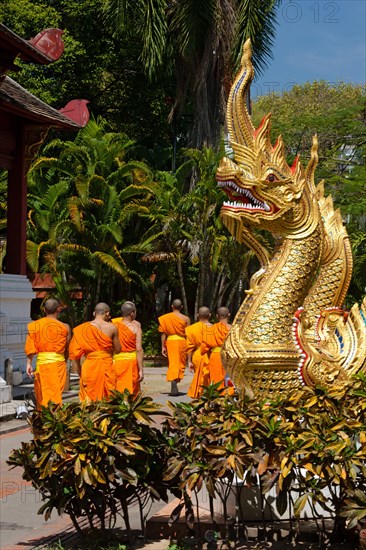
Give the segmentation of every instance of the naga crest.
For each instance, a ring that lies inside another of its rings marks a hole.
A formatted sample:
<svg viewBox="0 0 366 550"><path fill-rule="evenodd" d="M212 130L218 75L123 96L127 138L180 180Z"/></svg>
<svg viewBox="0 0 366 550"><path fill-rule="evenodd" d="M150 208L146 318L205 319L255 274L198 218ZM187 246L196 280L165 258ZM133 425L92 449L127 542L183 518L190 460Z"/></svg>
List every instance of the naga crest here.
<svg viewBox="0 0 366 550"><path fill-rule="evenodd" d="M331 197L324 197L324 182L315 186L314 175L318 160L316 135L313 139L310 160L305 170L297 156L291 167L286 161L284 145L281 135L273 146L270 139L270 115L265 116L257 129L253 125L247 107L247 95L254 73L251 61L251 46L248 40L244 47L240 70L231 88L227 109L226 119L232 155L223 158L217 172L217 183L229 197L221 209L222 220L237 240L246 244L256 253L262 267L252 278L247 295L236 317L221 352L225 367L239 389L245 393L269 396L304 385L317 385L330 386L344 381L361 369L366 369L366 299L359 310L357 303L348 313L341 309L352 275L352 257L350 243L339 211L334 209ZM272 255L256 236L256 229L270 231L275 237L276 247Z"/></svg>

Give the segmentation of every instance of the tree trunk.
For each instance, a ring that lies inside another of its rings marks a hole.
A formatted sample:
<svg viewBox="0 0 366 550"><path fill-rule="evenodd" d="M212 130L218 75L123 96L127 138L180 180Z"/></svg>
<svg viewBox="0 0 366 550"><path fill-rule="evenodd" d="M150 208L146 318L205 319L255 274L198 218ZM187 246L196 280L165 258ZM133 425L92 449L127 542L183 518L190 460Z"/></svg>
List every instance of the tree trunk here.
<svg viewBox="0 0 366 550"><path fill-rule="evenodd" d="M217 309L218 304L217 301L218 290L223 276L224 266L222 266L216 277L216 279L213 292L212 291L212 296L209 307L211 311L215 308Z"/></svg>
<svg viewBox="0 0 366 550"><path fill-rule="evenodd" d="M197 315L199 307L198 308L199 298L200 280L200 270L199 270L197 283L195 299L194 312L194 319L197 319Z"/></svg>
<svg viewBox="0 0 366 550"><path fill-rule="evenodd" d="M184 281L182 265L181 256L177 254L177 259L176 261L177 267L180 286L181 293L183 306L186 313L188 316L188 309L186 293Z"/></svg>
<svg viewBox="0 0 366 550"><path fill-rule="evenodd" d="M196 297L194 314L196 319L196 317L199 309L203 304L204 289L205 289L208 262L206 260L206 252L205 247L202 241L202 254L200 254L199 267L199 273L198 280Z"/></svg>
<svg viewBox="0 0 366 550"><path fill-rule="evenodd" d="M240 278L239 277L233 286L232 284L232 287L226 303L227 307L230 308L234 299L235 293L236 293L239 286L240 280Z"/></svg>
<svg viewBox="0 0 366 550"><path fill-rule="evenodd" d="M230 281L225 277L220 278L220 282L217 295L217 305L218 307L222 305L223 305L223 299L226 291L229 287L230 285Z"/></svg>
<svg viewBox="0 0 366 550"><path fill-rule="evenodd" d="M100 263L97 270L97 278L96 289L95 300L95 304L99 302L100 293L101 283L101 277L102 271Z"/></svg>

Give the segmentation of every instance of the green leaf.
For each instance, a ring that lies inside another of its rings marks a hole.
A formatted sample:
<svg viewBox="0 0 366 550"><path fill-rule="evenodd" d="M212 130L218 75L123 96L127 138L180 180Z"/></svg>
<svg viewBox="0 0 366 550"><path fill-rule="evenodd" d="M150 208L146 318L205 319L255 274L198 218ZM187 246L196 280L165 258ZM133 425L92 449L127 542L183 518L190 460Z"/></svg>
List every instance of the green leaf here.
<svg viewBox="0 0 366 550"><path fill-rule="evenodd" d="M151 423L151 419L141 410L135 410L134 409L133 414L137 420L143 424L149 425Z"/></svg>
<svg viewBox="0 0 366 550"><path fill-rule="evenodd" d="M90 476L90 469L89 465L82 467L81 473L82 477L86 484L91 485L93 485L93 481Z"/></svg>
<svg viewBox="0 0 366 550"><path fill-rule="evenodd" d="M318 402L318 396L316 395L314 395L304 403L304 407L306 408L310 408Z"/></svg>
<svg viewBox="0 0 366 550"><path fill-rule="evenodd" d="M167 481L172 480L178 473L182 468L183 466L182 462L178 459L176 459L169 464L167 469L164 475L164 480Z"/></svg>
<svg viewBox="0 0 366 550"><path fill-rule="evenodd" d="M133 456L135 455L135 451L128 446L128 447L122 444L118 444L120 443L114 445L114 448L120 452L121 453L128 456Z"/></svg>
<svg viewBox="0 0 366 550"><path fill-rule="evenodd" d="M225 455L227 453L226 449L218 446L208 446L210 445L203 447L211 454L221 456Z"/></svg>
<svg viewBox="0 0 366 550"><path fill-rule="evenodd" d="M304 493L306 494L302 495L295 501L294 506L294 514L296 518L299 518L301 513L306 505L307 502L309 497L310 497L309 493Z"/></svg>
<svg viewBox="0 0 366 550"><path fill-rule="evenodd" d="M288 495L287 491L283 490L281 491L280 491L276 498L276 506L280 516L283 516L286 512L288 505Z"/></svg>
<svg viewBox="0 0 366 550"><path fill-rule="evenodd" d="M58 454L64 458L67 457L67 453L66 453L65 449L61 443L58 443L54 445L54 448L57 454Z"/></svg>

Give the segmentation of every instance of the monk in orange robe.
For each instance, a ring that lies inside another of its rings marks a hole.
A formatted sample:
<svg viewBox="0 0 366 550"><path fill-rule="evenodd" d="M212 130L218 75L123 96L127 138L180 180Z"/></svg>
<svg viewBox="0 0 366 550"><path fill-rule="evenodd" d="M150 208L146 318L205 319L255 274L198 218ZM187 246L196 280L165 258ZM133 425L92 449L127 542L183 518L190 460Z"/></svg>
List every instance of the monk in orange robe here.
<svg viewBox="0 0 366 550"><path fill-rule="evenodd" d="M116 379L113 364L113 353L119 353L121 349L118 337L118 331L114 324L110 322L110 309L108 305L104 303L98 303L95 308L93 321L84 323L74 328L73 335L69 348L69 355L76 365L80 378L80 389L79 396L81 401L88 399L92 401L96 401L109 396L112 390L114 390L116 385ZM82 365L81 363L82 357L86 357Z"/></svg>
<svg viewBox="0 0 366 550"><path fill-rule="evenodd" d="M201 353L209 353L209 363L208 367L209 373L209 380L211 384L220 383L219 389L225 388L225 378L226 374L221 359L221 347L226 337L230 330L231 326L228 322L230 314L228 308L224 307L220 307L217 311L218 322L211 327L207 327L201 348ZM226 392L233 393L233 389L229 388Z"/></svg>
<svg viewBox="0 0 366 550"><path fill-rule="evenodd" d="M121 344L121 352L114 355L113 359L116 376L116 389L122 393L126 388L135 396L141 391L140 382L144 379L143 368L143 360L142 337L141 324L135 319L136 315L136 308L133 302L128 301L121 305L121 313L122 317L113 319L112 322L117 326L120 344Z"/></svg>
<svg viewBox="0 0 366 550"><path fill-rule="evenodd" d="M162 355L168 358L168 368L166 380L171 382L171 390L170 395L178 396L178 383L183 379L186 365L186 349L185 328L190 325L190 319L181 313L183 306L181 300L175 299L172 303L172 312L159 317L159 327L158 329L161 334Z"/></svg>
<svg viewBox="0 0 366 550"><path fill-rule="evenodd" d="M51 298L44 302L45 317L28 324L28 332L25 345L25 352L27 356L27 362L26 369L28 376L34 376L34 388L37 407L46 406L51 402L58 404L62 404L62 393L65 386L67 373L66 368L66 362L68 355L68 346L71 336L70 326L58 320L58 315L63 308L58 300ZM32 359L37 354L36 369L33 373L32 364Z"/></svg>
<svg viewBox="0 0 366 550"><path fill-rule="evenodd" d="M194 374L192 381L187 393L190 397L195 398L199 397L203 392L203 386L209 386L209 369L208 371L209 358L207 353L201 354L201 348L206 327L212 326L209 320L211 314L209 309L203 305L198 312L198 320L199 321L185 328L187 349L187 360L189 368Z"/></svg>

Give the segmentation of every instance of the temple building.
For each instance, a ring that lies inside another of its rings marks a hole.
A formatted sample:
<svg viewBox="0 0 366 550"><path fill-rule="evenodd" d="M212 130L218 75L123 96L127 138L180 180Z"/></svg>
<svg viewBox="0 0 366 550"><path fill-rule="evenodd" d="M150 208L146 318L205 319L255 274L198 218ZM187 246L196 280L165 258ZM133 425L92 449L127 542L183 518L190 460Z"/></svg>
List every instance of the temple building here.
<svg viewBox="0 0 366 550"><path fill-rule="evenodd" d="M0 377L4 377L4 362L10 359L13 364L13 369L25 372L25 355L23 350L27 327L30 317L30 304L34 295L31 284L26 275L27 173L31 163L50 128L57 128L62 130L77 131L87 124L89 117L86 100L72 100L61 110L52 108L25 89L6 74L10 71L18 71L19 67L13 62L18 58L28 63L48 64L57 60L63 53L62 31L58 29L46 29L29 41L21 38L4 25L0 23L0 168L7 171L7 225L6 236L2 236L1 241L2 247L6 246L6 254L0 279ZM9 391L5 389L5 381L0 379L0 403L9 400Z"/></svg>

